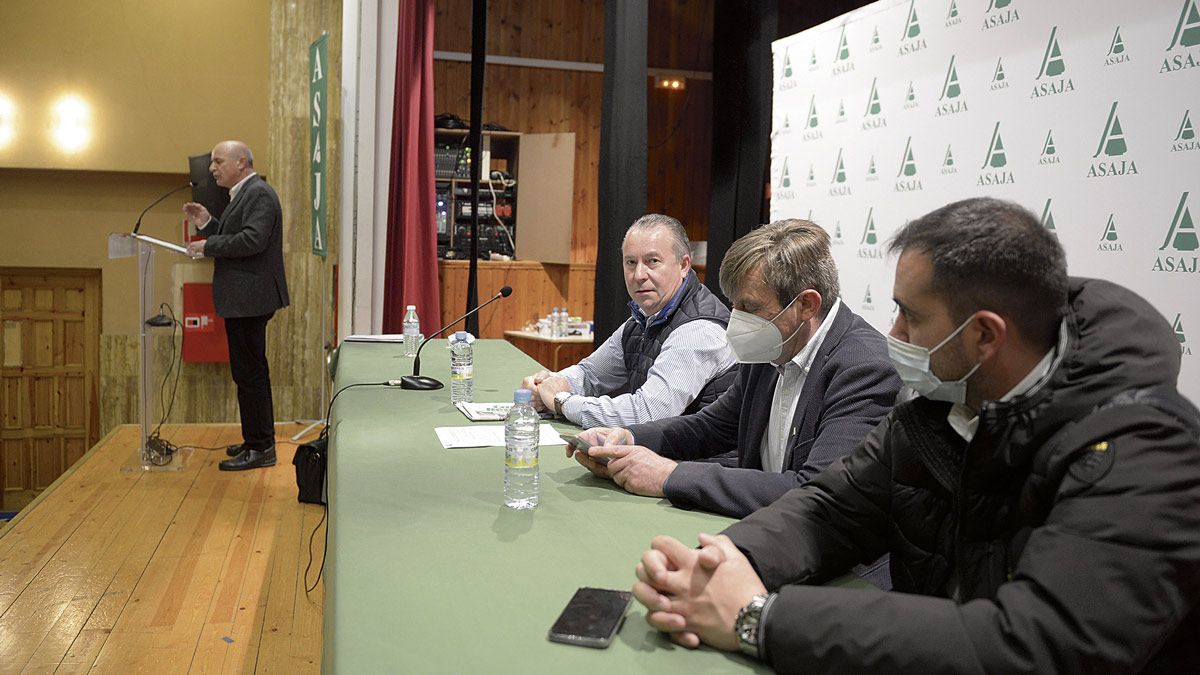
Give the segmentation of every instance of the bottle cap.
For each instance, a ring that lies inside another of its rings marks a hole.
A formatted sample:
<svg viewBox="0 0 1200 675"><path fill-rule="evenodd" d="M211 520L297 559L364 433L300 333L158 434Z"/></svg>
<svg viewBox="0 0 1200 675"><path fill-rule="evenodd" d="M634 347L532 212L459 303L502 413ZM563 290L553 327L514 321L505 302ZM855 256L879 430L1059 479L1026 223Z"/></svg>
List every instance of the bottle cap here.
<svg viewBox="0 0 1200 675"><path fill-rule="evenodd" d="M469 341L469 334L465 331L458 331L454 333L453 340L465 342Z"/></svg>
<svg viewBox="0 0 1200 675"><path fill-rule="evenodd" d="M413 305L409 304L411 305L407 305L406 310L410 310L415 311L416 307L417 306Z"/></svg>
<svg viewBox="0 0 1200 675"><path fill-rule="evenodd" d="M515 389L513 399L515 403L530 403L532 400L532 392L530 389Z"/></svg>

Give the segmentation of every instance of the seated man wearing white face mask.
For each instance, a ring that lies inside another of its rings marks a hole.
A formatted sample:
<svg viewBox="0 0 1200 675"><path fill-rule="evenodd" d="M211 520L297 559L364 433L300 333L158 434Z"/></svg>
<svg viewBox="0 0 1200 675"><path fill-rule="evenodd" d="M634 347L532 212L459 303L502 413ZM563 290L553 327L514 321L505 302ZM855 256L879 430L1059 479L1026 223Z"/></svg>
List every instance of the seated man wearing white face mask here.
<svg viewBox="0 0 1200 675"><path fill-rule="evenodd" d="M740 364L736 381L720 398L694 414L620 428L592 428L581 435L594 445L589 454L574 453L578 461L595 475L610 478L631 493L666 497L674 504L742 518L812 478L832 461L849 453L891 411L901 383L889 359L886 338L840 302L837 269L830 252L828 234L816 224L801 220L787 220L764 225L736 241L722 260L719 282L734 306L726 337ZM737 467L728 466L705 460L736 450ZM609 458L607 466L592 460Z"/></svg>

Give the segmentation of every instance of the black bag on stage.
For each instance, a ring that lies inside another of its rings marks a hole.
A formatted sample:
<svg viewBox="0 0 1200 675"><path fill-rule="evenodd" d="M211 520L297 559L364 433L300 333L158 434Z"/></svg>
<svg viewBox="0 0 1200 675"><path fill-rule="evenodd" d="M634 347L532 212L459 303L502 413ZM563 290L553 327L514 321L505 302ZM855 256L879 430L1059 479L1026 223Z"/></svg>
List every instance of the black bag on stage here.
<svg viewBox="0 0 1200 675"><path fill-rule="evenodd" d="M298 501L304 503L325 504L324 495L325 476L326 472L328 448L327 427L316 440L298 446L293 459L293 463L295 467L298 490Z"/></svg>

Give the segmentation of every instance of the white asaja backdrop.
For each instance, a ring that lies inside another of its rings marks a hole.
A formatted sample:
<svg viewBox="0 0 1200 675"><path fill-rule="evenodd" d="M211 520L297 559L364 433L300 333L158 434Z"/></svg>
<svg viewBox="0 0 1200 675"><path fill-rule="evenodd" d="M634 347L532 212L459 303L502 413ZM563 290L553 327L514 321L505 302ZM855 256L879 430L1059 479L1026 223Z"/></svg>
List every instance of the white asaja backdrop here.
<svg viewBox="0 0 1200 675"><path fill-rule="evenodd" d="M822 25L775 42L771 217L808 217L832 233L844 301L884 333L891 324L893 259L885 255L887 240L905 222L951 201L974 196L993 196L1018 202L1038 214L1064 244L1071 274L1111 279L1144 295L1174 325L1184 360L1179 387L1194 403L1200 400L1200 249L1193 215L1200 217L1200 0L1147 0L1139 3L1075 0L881 0Z"/></svg>

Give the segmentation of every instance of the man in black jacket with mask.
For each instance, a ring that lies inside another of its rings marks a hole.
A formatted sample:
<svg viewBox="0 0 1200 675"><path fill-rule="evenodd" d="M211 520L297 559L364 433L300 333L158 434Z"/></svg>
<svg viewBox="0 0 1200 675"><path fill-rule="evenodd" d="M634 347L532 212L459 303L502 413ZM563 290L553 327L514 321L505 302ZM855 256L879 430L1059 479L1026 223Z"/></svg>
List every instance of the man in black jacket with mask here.
<svg viewBox="0 0 1200 675"><path fill-rule="evenodd" d="M686 647L707 644L764 659L778 671L1049 672L1191 671L1200 659L1200 412L1177 392L1180 346L1168 323L1143 298L1108 281L1067 278L1063 249L1026 209L993 199L970 199L944 207L906 225L891 244L898 257L894 295L899 311L888 341L899 375L921 396L899 405L859 448L814 479L716 536L701 535L697 551L668 536L656 538L638 566L634 593L649 610L648 621ZM895 593L813 586L888 551Z"/></svg>

